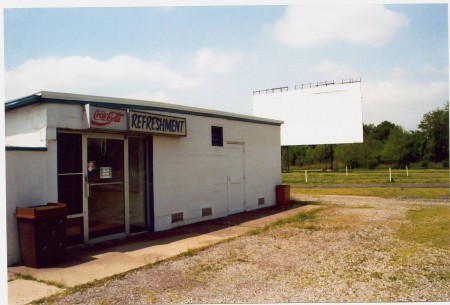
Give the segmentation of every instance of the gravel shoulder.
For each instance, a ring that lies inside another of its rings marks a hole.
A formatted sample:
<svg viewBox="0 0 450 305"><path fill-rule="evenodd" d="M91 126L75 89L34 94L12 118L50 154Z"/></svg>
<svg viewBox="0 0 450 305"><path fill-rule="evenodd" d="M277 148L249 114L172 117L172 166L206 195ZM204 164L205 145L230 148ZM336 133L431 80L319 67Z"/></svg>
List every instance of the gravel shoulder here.
<svg viewBox="0 0 450 305"><path fill-rule="evenodd" d="M389 302L450 301L450 250L435 247L428 244L416 244L399 239L395 233L401 225L407 223L406 211L432 205L450 206L448 200L385 199L370 197L300 195L299 200L323 206L315 219L306 219L304 223L292 225L288 224L216 245L194 254L170 260L128 273L104 283L80 289L46 302L53 304L126 304L183 303L251 303L312 302Z"/></svg>

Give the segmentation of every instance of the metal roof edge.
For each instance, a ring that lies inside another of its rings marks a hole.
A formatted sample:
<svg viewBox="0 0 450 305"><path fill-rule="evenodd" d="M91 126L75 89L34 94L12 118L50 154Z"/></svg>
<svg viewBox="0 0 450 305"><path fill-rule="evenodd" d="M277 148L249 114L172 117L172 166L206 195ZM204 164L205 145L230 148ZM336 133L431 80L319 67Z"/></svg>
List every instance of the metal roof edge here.
<svg viewBox="0 0 450 305"><path fill-rule="evenodd" d="M5 111L11 110L37 103L63 103L84 105L88 103L97 106L116 108L131 108L137 110L142 110L159 111L176 113L210 117L256 123L274 125L280 126L284 121L264 118L221 111L172 104L143 100L108 97L54 92L46 91L42 91L33 95L5 103Z"/></svg>
<svg viewBox="0 0 450 305"><path fill-rule="evenodd" d="M8 111L34 104L41 103L42 101L41 94L40 92L31 95L20 98L5 102L5 111Z"/></svg>
<svg viewBox="0 0 450 305"><path fill-rule="evenodd" d="M5 151L48 151L48 148L46 147L34 147L16 146L5 146Z"/></svg>

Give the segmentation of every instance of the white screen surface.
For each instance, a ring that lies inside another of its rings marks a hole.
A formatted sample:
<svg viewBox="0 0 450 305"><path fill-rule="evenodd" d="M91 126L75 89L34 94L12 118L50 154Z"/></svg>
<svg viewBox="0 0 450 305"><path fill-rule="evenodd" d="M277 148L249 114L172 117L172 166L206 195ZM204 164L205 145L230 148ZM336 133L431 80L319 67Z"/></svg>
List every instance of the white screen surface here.
<svg viewBox="0 0 450 305"><path fill-rule="evenodd" d="M338 84L287 91L253 95L253 116L281 120L285 122L281 127L281 145L285 146L294 145L305 145L351 143L363 143L363 133L361 91L360 82Z"/></svg>

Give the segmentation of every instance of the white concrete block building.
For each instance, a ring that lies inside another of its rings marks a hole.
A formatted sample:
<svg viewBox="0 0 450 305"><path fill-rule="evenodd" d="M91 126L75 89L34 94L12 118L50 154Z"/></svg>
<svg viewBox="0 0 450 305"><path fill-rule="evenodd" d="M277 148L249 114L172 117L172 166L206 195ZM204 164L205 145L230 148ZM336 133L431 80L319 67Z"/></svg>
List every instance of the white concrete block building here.
<svg viewBox="0 0 450 305"><path fill-rule="evenodd" d="M196 108L147 101L47 92L40 93L5 103L6 141L6 198L8 265L20 263L20 258L15 210L17 206L43 205L49 202L65 203L68 207L67 238L69 245L93 243L147 232L165 230L179 226L276 204L275 186L281 184L280 132L281 121Z"/></svg>

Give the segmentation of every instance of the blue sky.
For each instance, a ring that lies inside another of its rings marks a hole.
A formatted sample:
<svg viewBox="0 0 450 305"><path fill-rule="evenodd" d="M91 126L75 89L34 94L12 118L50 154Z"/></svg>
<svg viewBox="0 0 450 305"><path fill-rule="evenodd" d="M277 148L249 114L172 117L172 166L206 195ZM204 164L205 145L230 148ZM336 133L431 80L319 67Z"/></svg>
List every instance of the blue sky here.
<svg viewBox="0 0 450 305"><path fill-rule="evenodd" d="M386 119L411 130L416 128L424 113L443 106L448 99L448 4L417 4L371 5L345 5L254 6L95 8L74 8L4 9L5 94L7 101L43 90L143 99L250 114L253 90L285 86L293 87L297 84L353 78L362 78L363 122L377 124Z"/></svg>

